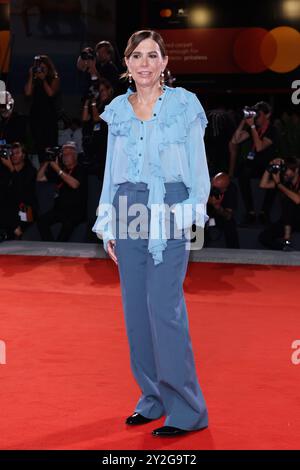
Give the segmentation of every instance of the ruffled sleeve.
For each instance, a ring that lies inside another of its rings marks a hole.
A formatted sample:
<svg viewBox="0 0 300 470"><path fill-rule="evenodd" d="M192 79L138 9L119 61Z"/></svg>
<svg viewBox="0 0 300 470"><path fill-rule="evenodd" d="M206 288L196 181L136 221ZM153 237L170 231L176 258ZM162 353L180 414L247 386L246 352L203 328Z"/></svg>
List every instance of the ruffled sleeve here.
<svg viewBox="0 0 300 470"><path fill-rule="evenodd" d="M115 135L129 135L130 130L131 126L131 121L132 115L131 115L129 107L124 105L127 99L128 93L121 95L114 98L105 108L100 117L107 122L110 132Z"/></svg>
<svg viewBox="0 0 300 470"><path fill-rule="evenodd" d="M181 99L183 108L185 127L184 126L185 141L188 157L188 161L190 172L190 186L188 187L189 197L180 203L176 204L174 209L176 225L179 230L189 228L194 223L198 226L204 227L208 217L206 211L206 206L210 191L211 184L208 170L204 140L205 129L208 121L202 106L196 95L190 91L184 90L185 92Z"/></svg>

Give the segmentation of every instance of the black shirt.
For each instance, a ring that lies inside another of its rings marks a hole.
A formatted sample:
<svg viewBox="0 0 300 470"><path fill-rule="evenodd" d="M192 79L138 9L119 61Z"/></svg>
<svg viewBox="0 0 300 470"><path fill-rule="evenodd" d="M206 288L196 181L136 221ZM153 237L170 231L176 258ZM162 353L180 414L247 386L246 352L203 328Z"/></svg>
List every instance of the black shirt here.
<svg viewBox="0 0 300 470"><path fill-rule="evenodd" d="M108 127L106 122L101 119L100 122L96 123L91 119L83 123L82 131L83 137L82 141L84 153L89 163L89 172L98 175L101 180L103 179L106 158L107 144Z"/></svg>
<svg viewBox="0 0 300 470"><path fill-rule="evenodd" d="M37 208L37 201L35 189L36 179L36 170L30 162L26 162L23 168L19 171L15 171L11 173L10 184L10 191L12 198L18 206L21 203L31 206L35 209Z"/></svg>
<svg viewBox="0 0 300 470"><path fill-rule="evenodd" d="M86 212L87 198L87 176L85 170L77 164L70 173L67 169L63 169L64 172L70 174L74 178L79 181L80 185L77 189L71 187L50 167L48 167L47 174L48 179L56 183L55 190L56 188L55 197L54 208L69 215L73 215L84 218Z"/></svg>
<svg viewBox="0 0 300 470"><path fill-rule="evenodd" d="M272 144L265 149L259 152L255 150L252 136L248 139L248 143L251 140L253 144L250 147L250 151L254 151L254 158L256 163L261 165L266 166L270 161L278 156L279 148L279 135L277 129L271 123L265 132L259 137L262 139L265 137L272 141Z"/></svg>

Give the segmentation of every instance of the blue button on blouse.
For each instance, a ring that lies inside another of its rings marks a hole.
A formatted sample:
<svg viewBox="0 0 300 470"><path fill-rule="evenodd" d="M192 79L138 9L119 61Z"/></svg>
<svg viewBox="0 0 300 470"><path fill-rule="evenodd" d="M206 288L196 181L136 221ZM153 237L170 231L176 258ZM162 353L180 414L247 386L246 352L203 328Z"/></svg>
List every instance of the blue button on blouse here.
<svg viewBox="0 0 300 470"><path fill-rule="evenodd" d="M210 190L210 182L203 139L207 120L203 107L195 94L181 87L174 88L165 86L163 94L156 101L153 110L152 117L148 120L141 120L136 116L133 108L127 97L133 92L129 87L125 94L117 96L107 105L100 117L108 123L108 142L103 185L97 212L97 219L92 229L99 236L103 238L104 248L107 252L107 240L116 238L113 232L112 220L108 221L107 214L100 212L101 205L112 204L115 195L119 185L125 181L146 183L149 190L149 195L147 207L151 210L151 204L162 204L162 210L165 193L164 182L175 182L182 181L187 187L189 194L189 198L175 206L175 219L178 230L190 227L194 223L203 228L208 218L206 211L206 205ZM164 209L153 217L151 212L151 225L157 223L159 228L159 236L152 237L150 232L148 243L148 249L151 254L156 265L163 262L163 252L167 243L165 228ZM184 205L190 205L191 211L184 211Z"/></svg>

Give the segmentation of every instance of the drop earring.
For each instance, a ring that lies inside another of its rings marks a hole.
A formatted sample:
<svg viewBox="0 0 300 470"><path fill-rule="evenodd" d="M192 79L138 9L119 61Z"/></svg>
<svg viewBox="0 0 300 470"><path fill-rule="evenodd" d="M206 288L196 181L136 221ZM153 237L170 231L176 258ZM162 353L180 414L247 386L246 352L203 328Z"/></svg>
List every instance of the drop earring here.
<svg viewBox="0 0 300 470"><path fill-rule="evenodd" d="M131 85L132 83L132 75L129 71L128 73L128 80Z"/></svg>
<svg viewBox="0 0 300 470"><path fill-rule="evenodd" d="M160 78L160 83L161 87L164 87L165 84L164 71L161 71Z"/></svg>

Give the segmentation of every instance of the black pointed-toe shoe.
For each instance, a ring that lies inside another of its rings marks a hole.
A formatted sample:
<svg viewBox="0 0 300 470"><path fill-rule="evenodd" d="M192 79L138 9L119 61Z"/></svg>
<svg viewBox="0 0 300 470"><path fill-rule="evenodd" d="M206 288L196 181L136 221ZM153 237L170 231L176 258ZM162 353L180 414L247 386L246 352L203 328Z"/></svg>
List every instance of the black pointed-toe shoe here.
<svg viewBox="0 0 300 470"><path fill-rule="evenodd" d="M152 435L162 437L170 437L185 434L189 431L174 427L170 426L163 426L152 431Z"/></svg>
<svg viewBox="0 0 300 470"><path fill-rule="evenodd" d="M133 425L145 424L151 422L152 420L153 419L147 418L136 412L134 413L126 419L126 424Z"/></svg>

